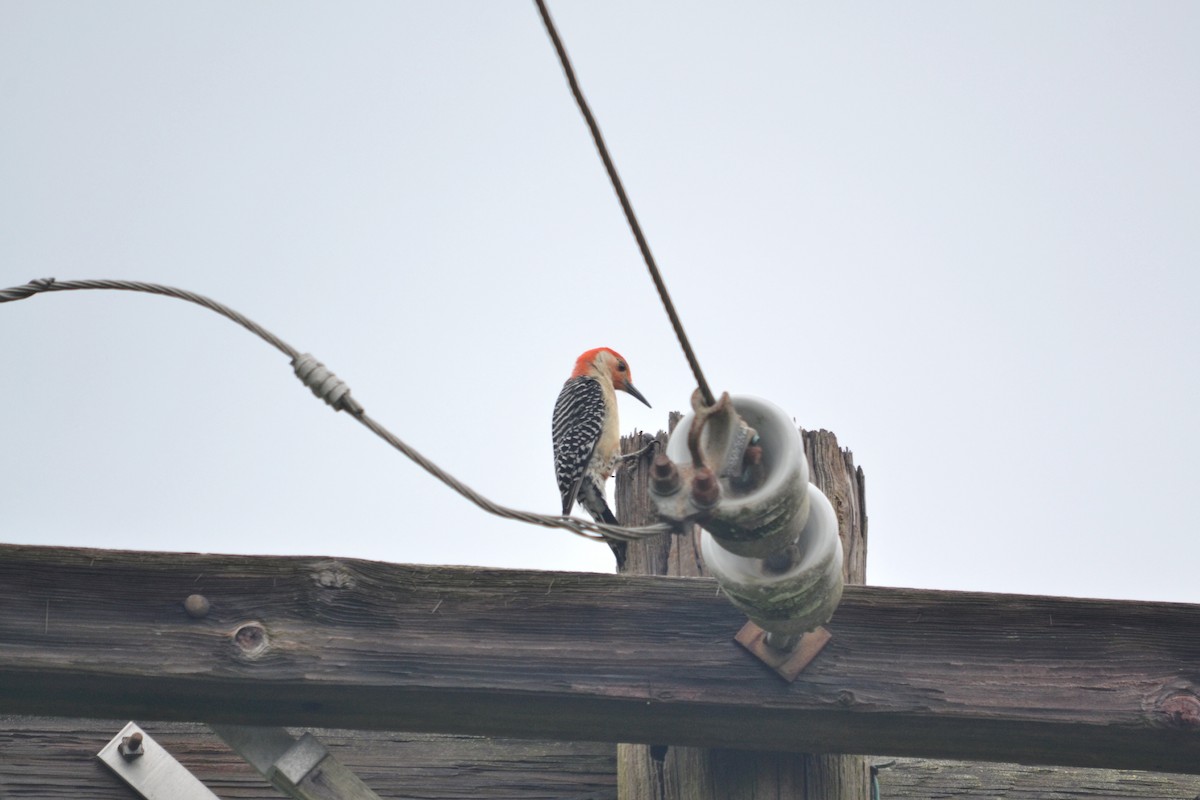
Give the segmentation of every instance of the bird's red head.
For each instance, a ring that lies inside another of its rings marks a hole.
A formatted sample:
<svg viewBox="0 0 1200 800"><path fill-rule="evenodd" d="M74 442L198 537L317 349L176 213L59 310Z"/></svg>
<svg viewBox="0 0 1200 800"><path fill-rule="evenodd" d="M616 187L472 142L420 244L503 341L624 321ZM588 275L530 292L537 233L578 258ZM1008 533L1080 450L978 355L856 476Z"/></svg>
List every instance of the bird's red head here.
<svg viewBox="0 0 1200 800"><path fill-rule="evenodd" d="M649 403L632 384L631 373L627 361L616 351L606 347L587 350L577 360L571 377L592 376L596 377L607 376L615 389L623 390L636 398L649 407Z"/></svg>

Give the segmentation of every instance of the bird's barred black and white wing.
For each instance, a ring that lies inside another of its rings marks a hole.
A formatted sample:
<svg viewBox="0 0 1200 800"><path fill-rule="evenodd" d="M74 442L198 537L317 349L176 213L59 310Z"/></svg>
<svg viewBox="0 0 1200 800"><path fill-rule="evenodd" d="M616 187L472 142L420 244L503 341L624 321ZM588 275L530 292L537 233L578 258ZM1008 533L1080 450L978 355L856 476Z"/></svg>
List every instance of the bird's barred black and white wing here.
<svg viewBox="0 0 1200 800"><path fill-rule="evenodd" d="M563 503L563 515L569 515L573 506L583 477L602 433L605 409L602 389L598 381L590 377L575 377L565 383L556 402L552 423L552 435L556 476Z"/></svg>

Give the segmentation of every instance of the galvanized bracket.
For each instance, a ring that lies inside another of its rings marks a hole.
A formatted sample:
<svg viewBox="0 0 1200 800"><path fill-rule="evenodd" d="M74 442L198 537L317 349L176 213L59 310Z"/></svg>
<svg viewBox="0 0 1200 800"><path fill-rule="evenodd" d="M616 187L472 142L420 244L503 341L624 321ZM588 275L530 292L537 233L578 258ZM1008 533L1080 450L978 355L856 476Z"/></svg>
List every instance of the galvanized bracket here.
<svg viewBox="0 0 1200 800"><path fill-rule="evenodd" d="M219 800L219 798L134 722L129 722L96 756L142 797L148 800Z"/></svg>
<svg viewBox="0 0 1200 800"><path fill-rule="evenodd" d="M283 728L209 724L212 730L277 788L295 800L381 800L378 796L351 771L335 759L320 741L307 732L297 740Z"/></svg>

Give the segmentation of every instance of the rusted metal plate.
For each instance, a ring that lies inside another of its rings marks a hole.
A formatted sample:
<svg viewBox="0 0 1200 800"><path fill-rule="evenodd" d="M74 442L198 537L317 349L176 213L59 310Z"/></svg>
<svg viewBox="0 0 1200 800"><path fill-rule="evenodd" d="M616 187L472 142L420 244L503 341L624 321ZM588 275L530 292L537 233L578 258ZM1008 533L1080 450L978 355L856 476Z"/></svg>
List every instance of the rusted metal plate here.
<svg viewBox="0 0 1200 800"><path fill-rule="evenodd" d="M794 682L798 676L822 650L832 637L828 630L823 627L819 627L803 635L795 649L788 651L775 650L766 643L767 632L749 620L735 637L736 641L770 667L787 682Z"/></svg>

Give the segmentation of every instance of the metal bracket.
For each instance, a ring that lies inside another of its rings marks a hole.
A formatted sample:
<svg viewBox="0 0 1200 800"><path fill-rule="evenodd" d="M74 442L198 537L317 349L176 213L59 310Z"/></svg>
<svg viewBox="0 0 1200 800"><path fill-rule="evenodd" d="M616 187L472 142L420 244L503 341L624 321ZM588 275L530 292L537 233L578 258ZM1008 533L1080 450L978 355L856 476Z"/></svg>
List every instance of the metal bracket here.
<svg viewBox="0 0 1200 800"><path fill-rule="evenodd" d="M210 728L279 790L295 800L379 800L381 799L352 772L333 757L320 741L307 732L297 740L283 728L210 724Z"/></svg>
<svg viewBox="0 0 1200 800"><path fill-rule="evenodd" d="M219 798L134 722L129 722L96 756L142 797L148 800L219 800Z"/></svg>

